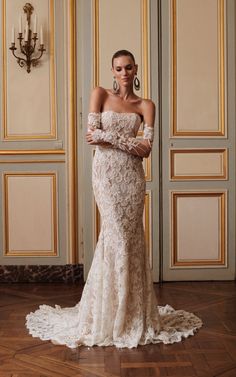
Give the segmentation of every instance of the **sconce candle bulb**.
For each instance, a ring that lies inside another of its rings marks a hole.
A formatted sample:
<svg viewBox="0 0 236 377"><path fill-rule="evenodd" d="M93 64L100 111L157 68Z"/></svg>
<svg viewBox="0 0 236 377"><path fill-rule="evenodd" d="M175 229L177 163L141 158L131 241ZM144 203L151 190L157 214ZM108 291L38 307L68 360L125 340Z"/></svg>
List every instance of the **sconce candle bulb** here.
<svg viewBox="0 0 236 377"><path fill-rule="evenodd" d="M15 29L13 24L12 31L12 37L11 42L14 43L15 43Z"/></svg>
<svg viewBox="0 0 236 377"><path fill-rule="evenodd" d="M31 25L31 15L34 9L30 3L26 3L23 9L26 14L26 21L24 33L22 31L22 17L20 13L19 18L19 30L18 37L20 48L20 52L25 56L23 57L18 56L14 53L17 49L15 46L15 29L13 25L12 32L11 45L10 49L17 60L17 63L22 67L26 67L29 74L31 71L31 66L35 67L38 65L39 61L43 54L45 50L43 42L43 30L41 25L40 34L40 47L37 49L40 53L38 57L32 57L35 52L36 44L38 39L37 34L37 15L34 16L33 33L30 27ZM24 43L21 42L24 40Z"/></svg>
<svg viewBox="0 0 236 377"><path fill-rule="evenodd" d="M40 31L40 45L43 45L43 29L41 24Z"/></svg>
<svg viewBox="0 0 236 377"><path fill-rule="evenodd" d="M37 15L35 15L34 20L34 32L33 30L34 34L37 33Z"/></svg>
<svg viewBox="0 0 236 377"><path fill-rule="evenodd" d="M22 33L22 17L20 13L19 18L19 33Z"/></svg>
<svg viewBox="0 0 236 377"><path fill-rule="evenodd" d="M28 22L26 22L25 31L25 37L24 41L27 42L28 40L29 33L29 29Z"/></svg>

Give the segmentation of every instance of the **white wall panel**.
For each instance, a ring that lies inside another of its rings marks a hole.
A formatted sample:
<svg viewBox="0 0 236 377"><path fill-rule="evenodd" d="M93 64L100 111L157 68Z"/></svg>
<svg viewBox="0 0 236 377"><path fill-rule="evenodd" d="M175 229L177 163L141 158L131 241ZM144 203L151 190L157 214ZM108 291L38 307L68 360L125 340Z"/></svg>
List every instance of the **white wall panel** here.
<svg viewBox="0 0 236 377"><path fill-rule="evenodd" d="M44 32L44 42L46 50L43 55L37 67L31 67L31 72L27 73L26 69L21 67L17 64L17 60L9 49L11 45L11 35L12 25L15 25L16 37L16 55L23 57L25 56L19 52L18 32L19 14L22 14L22 27L24 31L26 15L23 11L24 3L20 0L3 0L3 64L3 83L5 84L3 90L3 118L4 138L7 140L19 140L52 138L56 138L55 87L54 46L54 0L37 0L33 2L34 10L31 19L31 24L30 28L33 29L34 14L37 14L38 20L38 28L37 30L39 38L40 26L42 24ZM33 57L39 56L38 48L39 46L39 40Z"/></svg>
<svg viewBox="0 0 236 377"><path fill-rule="evenodd" d="M142 54L141 47L141 10L141 0L118 0L120 1L112 0L99 0L99 19L100 31L99 35L100 53L100 79L101 85L108 88L111 87L112 81L111 62L111 58L114 52L118 50L125 49L132 51L141 67L141 58ZM132 17L132 27L130 27L131 19ZM124 34L128 31L128 36Z"/></svg>
<svg viewBox="0 0 236 377"><path fill-rule="evenodd" d="M224 0L172 0L172 62L173 80L172 84L173 108L173 127L172 131L175 136L225 136L225 78L226 74L225 69L225 35Z"/></svg>
<svg viewBox="0 0 236 377"><path fill-rule="evenodd" d="M186 266L190 267L208 265L217 265L221 266L225 264L226 260L226 232L227 228L226 205L226 191L222 192L212 192L172 192L172 266Z"/></svg>
<svg viewBox="0 0 236 377"><path fill-rule="evenodd" d="M78 262L78 249L75 241L77 236L76 172L76 116L75 105L76 101L75 72L76 57L74 40L77 36L75 28L76 0L36 0L31 4L34 8L32 19L36 13L38 17L38 33L42 23L44 31L45 52L38 67L33 67L30 73L20 67L9 49L11 41L11 30L14 23L17 38L19 14L22 14L22 24L25 25L25 15L22 8L26 3L19 0L1 0L0 5L1 32L0 43L3 54L0 85L0 164L1 168L0 181L0 196L2 204L0 214L0 241L1 245L0 264L5 265L62 265ZM19 53L18 42L16 37L17 54Z"/></svg>
<svg viewBox="0 0 236 377"><path fill-rule="evenodd" d="M56 175L53 173L9 173L4 175L4 187L5 193L4 197L5 215L5 251L6 255L29 255L33 256L42 255L57 255L57 211L56 188Z"/></svg>
<svg viewBox="0 0 236 377"><path fill-rule="evenodd" d="M227 149L210 149L170 149L170 179L175 180L212 180L227 179L228 175L228 168Z"/></svg>
<svg viewBox="0 0 236 377"><path fill-rule="evenodd" d="M150 62L150 48L149 44L150 40L149 29L149 0L122 0L118 1L114 0L94 0L94 5L93 9L94 17L94 52L94 86L100 85L106 88L112 88L113 76L111 70L111 59L115 51L125 49L130 51L134 54L138 67L138 76L141 82L141 96L149 97L150 93Z"/></svg>
<svg viewBox="0 0 236 377"><path fill-rule="evenodd" d="M160 142L161 164L161 225L163 237L161 241L162 254L160 260L163 272L162 281L230 280L235 278L235 126L235 0L161 0L161 15L162 69L160 74L162 79L161 96Z"/></svg>

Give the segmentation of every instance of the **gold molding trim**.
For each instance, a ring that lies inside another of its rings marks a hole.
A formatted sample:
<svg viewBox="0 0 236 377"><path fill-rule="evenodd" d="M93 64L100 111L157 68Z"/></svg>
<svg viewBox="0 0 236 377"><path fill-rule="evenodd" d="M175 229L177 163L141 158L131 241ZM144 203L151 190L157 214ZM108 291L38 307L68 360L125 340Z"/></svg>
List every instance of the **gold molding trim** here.
<svg viewBox="0 0 236 377"><path fill-rule="evenodd" d="M68 178L69 182L69 250L68 263L74 264L78 263L78 241L77 237L78 229L78 200L77 171L77 129L76 124L77 114L76 110L77 110L76 104L77 100L76 93L76 0L69 0L69 75L69 126L68 130L69 152L68 160L69 176Z"/></svg>
<svg viewBox="0 0 236 377"><path fill-rule="evenodd" d="M150 79L149 58L150 47L149 44L149 0L142 0L141 4L142 18L142 29L141 27L142 33L142 71L143 91L142 96L145 98L150 98L150 94L149 85Z"/></svg>
<svg viewBox="0 0 236 377"><path fill-rule="evenodd" d="M147 183L148 182L152 181L152 173L151 175L152 171L151 168L152 160L152 156L151 154L148 158L144 158L143 163L145 175L145 179Z"/></svg>
<svg viewBox="0 0 236 377"><path fill-rule="evenodd" d="M51 163L65 163L65 160L47 160L40 159L36 160L0 160L0 164L10 164L33 163L33 164L46 163L50 164Z"/></svg>
<svg viewBox="0 0 236 377"><path fill-rule="evenodd" d="M217 0L218 4L218 37L219 51L218 55L219 65L219 131L209 131L205 130L199 131L182 131L178 130L177 123L177 21L176 0L171 0L172 8L171 12L172 20L172 118L171 137L218 137L226 137L225 114L225 0Z"/></svg>
<svg viewBox="0 0 236 377"><path fill-rule="evenodd" d="M228 178L228 150L225 148L195 148L193 149L170 149L170 181L179 181L186 180L190 181L201 180L227 180ZM217 175L175 175L175 155L178 154L187 154L189 153L193 154L194 153L198 154L203 153L217 153L221 154L222 162L222 170L221 174Z"/></svg>
<svg viewBox="0 0 236 377"><path fill-rule="evenodd" d="M3 130L5 130L6 120L7 103L6 88L6 0L2 0L2 73L2 120Z"/></svg>
<svg viewBox="0 0 236 377"><path fill-rule="evenodd" d="M176 110L177 106L176 102L177 96L177 47L176 39L177 41L176 35L177 31L176 22L176 0L171 0L172 10L172 63L172 114L172 123L173 121L172 128L172 132L173 136L176 136L177 111Z"/></svg>
<svg viewBox="0 0 236 377"><path fill-rule="evenodd" d="M65 155L65 150L0 150L0 154L1 156L8 155Z"/></svg>
<svg viewBox="0 0 236 377"><path fill-rule="evenodd" d="M99 0L93 0L93 85L94 87L99 86L100 79L99 74Z"/></svg>
<svg viewBox="0 0 236 377"><path fill-rule="evenodd" d="M142 64L142 82L143 88L142 95L145 99L150 97L149 83L150 81L149 56L150 49L149 42L149 0L141 0L141 11L142 15L141 20L141 32ZM100 70L99 53L99 33L99 0L93 0L93 83L94 87L99 86L100 84L100 79L99 74Z"/></svg>
<svg viewBox="0 0 236 377"><path fill-rule="evenodd" d="M227 220L226 214L227 206L226 208L227 200L227 191L226 190L222 191L215 192L203 191L193 191L171 192L171 232L172 236L171 259L171 268L180 267L187 267L191 268L203 266L208 267L225 267L227 258L226 251L226 242ZM219 218L220 224L220 254L218 259L205 259L193 260L178 260L178 246L177 233L178 229L177 212L177 199L180 197L218 197L220 200L220 220Z"/></svg>
<svg viewBox="0 0 236 377"><path fill-rule="evenodd" d="M220 129L223 137L226 133L225 126L225 68L225 14L225 0L218 0L218 23L219 24L218 33L219 33L218 38L220 47L219 48L219 83L220 81L219 90L219 104L220 124Z"/></svg>
<svg viewBox="0 0 236 377"><path fill-rule="evenodd" d="M50 14L51 24L52 26L50 32L50 57L51 57L49 61L50 63L50 71L51 83L50 87L51 97L51 127L52 133L51 138L56 138L57 136L57 120L56 99L56 83L55 62L55 34L56 36L55 28L54 7L54 0L49 0L50 2Z"/></svg>
<svg viewBox="0 0 236 377"><path fill-rule="evenodd" d="M57 208L57 182L56 173L49 172L42 173L34 172L36 173L30 172L31 173L25 172L16 172L6 173L6 171L3 175L4 193L3 198L4 196L4 214L5 222L4 232L5 236L4 249L4 256L11 257L21 256L19 257L38 256L45 257L52 256L58 256L58 231ZM52 188L52 218L53 222L52 226L53 232L53 236L52 240L53 246L52 250L44 251L37 250L33 250L25 251L26 250L13 251L9 249L9 222L8 199L8 178L11 177L43 177L47 176L52 178L53 187Z"/></svg>
<svg viewBox="0 0 236 377"><path fill-rule="evenodd" d="M8 133L7 124L7 86L6 82L7 72L7 64L6 60L7 55L6 38L6 0L2 0L2 24L3 46L3 68L2 72L3 92L3 106L2 104L3 112L2 118L3 124L3 139L6 141L20 141L35 140L56 139L57 134L56 123L56 105L55 82L55 44L54 37L55 33L54 18L54 0L49 0L49 9L51 29L50 32L50 49L48 54L49 58L50 78L50 86L51 108L51 130L50 134L10 134Z"/></svg>

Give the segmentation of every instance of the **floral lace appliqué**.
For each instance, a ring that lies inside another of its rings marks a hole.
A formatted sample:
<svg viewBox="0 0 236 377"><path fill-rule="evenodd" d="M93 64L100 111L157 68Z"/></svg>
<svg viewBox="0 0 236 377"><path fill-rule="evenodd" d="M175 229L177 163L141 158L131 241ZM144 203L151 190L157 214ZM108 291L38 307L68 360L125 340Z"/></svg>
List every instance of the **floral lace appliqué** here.
<svg viewBox="0 0 236 377"><path fill-rule="evenodd" d="M141 158L118 148L107 148L97 145L93 161L92 181L94 193L101 217L101 229L93 260L80 302L72 308L51 307L43 304L34 312L27 315L26 320L26 326L32 336L58 344L64 344L71 348L83 345L115 346L121 348L126 347L130 348L145 344L162 342L166 344L178 342L192 334L202 326L202 321L195 315L182 310L174 310L171 306L158 307L153 285L148 254L146 250L143 223L143 213L145 193L145 177ZM114 133L123 139L136 137L141 120L138 115L110 112L105 112L98 116L91 115L88 123L95 128ZM153 137L152 130L146 129L143 136L149 138L151 143Z"/></svg>

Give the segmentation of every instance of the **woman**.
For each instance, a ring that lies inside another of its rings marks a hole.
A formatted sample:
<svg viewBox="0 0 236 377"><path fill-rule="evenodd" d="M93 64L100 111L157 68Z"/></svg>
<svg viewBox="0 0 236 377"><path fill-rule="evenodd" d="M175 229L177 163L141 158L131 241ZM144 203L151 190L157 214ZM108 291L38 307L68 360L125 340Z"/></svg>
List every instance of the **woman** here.
<svg viewBox="0 0 236 377"><path fill-rule="evenodd" d="M112 70L114 77L113 90L97 87L92 91L86 138L89 145L97 145L93 163L93 186L95 197L101 216L101 229L92 264L83 292L81 300L75 307L62 309L58 306L53 308L43 304L35 313L30 313L27 317L27 326L30 332L34 336L73 348L83 344L88 345L126 347L131 348L143 344L163 342L172 343L193 334L202 324L201 320L192 314L182 311L175 311L169 306L158 308L153 286L148 256L145 250L145 244L143 224L143 212L145 192L145 180L142 159L149 156L152 146L155 115L155 106L151 100L143 99L134 94L133 87L139 88L139 81L136 76L138 67L133 56L129 51L121 50L114 54L112 60ZM143 139L135 139L142 121L144 125Z"/></svg>

